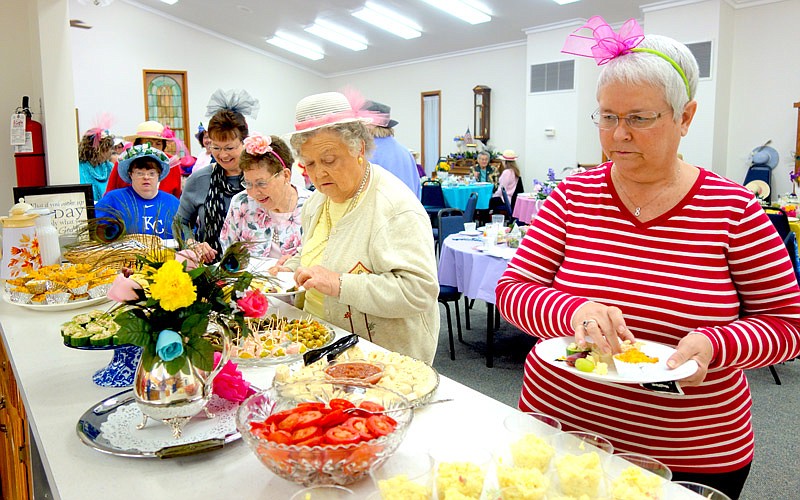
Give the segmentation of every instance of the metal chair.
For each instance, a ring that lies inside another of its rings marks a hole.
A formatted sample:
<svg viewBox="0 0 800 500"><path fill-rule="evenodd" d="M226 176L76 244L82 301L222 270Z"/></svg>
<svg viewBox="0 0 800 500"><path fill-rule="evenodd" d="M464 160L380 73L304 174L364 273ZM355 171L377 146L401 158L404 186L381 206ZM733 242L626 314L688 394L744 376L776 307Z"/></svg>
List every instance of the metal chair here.
<svg viewBox="0 0 800 500"><path fill-rule="evenodd" d="M446 207L443 193L441 185L438 181L428 180L423 183L421 187L421 202L425 208L426 212L433 217L438 213L438 211Z"/></svg>
<svg viewBox="0 0 800 500"><path fill-rule="evenodd" d="M464 222L473 222L478 199L478 194L475 192L471 192L469 196L464 212Z"/></svg>
<svg viewBox="0 0 800 500"><path fill-rule="evenodd" d="M445 307L448 326L450 356L451 360L455 360L453 331L449 303L454 302L458 337L461 342L462 334L460 319L459 301L462 295L456 287L441 285L438 300ZM463 229L464 219L463 213L459 209L447 208L439 211L437 217L439 228L439 238L437 242L438 251L440 252L445 239L452 234L457 233Z"/></svg>

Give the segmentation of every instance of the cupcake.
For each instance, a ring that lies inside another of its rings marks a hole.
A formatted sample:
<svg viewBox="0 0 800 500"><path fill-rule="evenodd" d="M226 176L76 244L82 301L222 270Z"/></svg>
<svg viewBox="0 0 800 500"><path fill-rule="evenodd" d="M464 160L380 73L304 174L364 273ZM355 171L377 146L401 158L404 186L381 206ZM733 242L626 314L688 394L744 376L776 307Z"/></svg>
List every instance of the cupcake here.
<svg viewBox="0 0 800 500"><path fill-rule="evenodd" d="M91 298L95 298L102 297L106 296L111 287L111 283L103 283L105 284L96 285L88 289L88 293Z"/></svg>
<svg viewBox="0 0 800 500"><path fill-rule="evenodd" d="M26 283L26 286L31 293L36 294L41 294L46 292L48 288L48 281L44 280L36 279L35 280L31 280Z"/></svg>
<svg viewBox="0 0 800 500"><path fill-rule="evenodd" d="M26 290L13 289L9 294L9 298L12 303L23 304L29 304L34 296L34 294L30 293Z"/></svg>
<svg viewBox="0 0 800 500"><path fill-rule="evenodd" d="M66 304L70 299L71 294L68 292L57 291L53 292L46 292L45 297L46 303L49 305L62 304Z"/></svg>

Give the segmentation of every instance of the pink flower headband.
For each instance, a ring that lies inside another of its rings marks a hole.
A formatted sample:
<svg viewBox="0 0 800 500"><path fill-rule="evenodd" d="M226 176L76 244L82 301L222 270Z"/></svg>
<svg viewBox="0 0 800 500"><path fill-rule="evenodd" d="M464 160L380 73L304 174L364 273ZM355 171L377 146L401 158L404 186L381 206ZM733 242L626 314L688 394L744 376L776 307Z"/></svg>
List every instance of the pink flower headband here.
<svg viewBox="0 0 800 500"><path fill-rule="evenodd" d="M647 52L662 58L672 65L682 78L687 92L687 96L691 99L690 86L684 70L671 57L655 49L637 47L645 38L642 28L634 19L627 20L616 34L601 16L593 16L582 26L569 35L563 47L561 52L586 57L593 57L598 65L602 65L619 56L633 52ZM577 35L576 33L585 28L592 30L592 37Z"/></svg>
<svg viewBox="0 0 800 500"><path fill-rule="evenodd" d="M244 142L245 151L249 154L254 156L259 155L264 155L267 153L271 153L280 163L284 169L288 169L284 161L274 150L271 146L272 141L270 136L267 136L256 133L245 138L243 142Z"/></svg>

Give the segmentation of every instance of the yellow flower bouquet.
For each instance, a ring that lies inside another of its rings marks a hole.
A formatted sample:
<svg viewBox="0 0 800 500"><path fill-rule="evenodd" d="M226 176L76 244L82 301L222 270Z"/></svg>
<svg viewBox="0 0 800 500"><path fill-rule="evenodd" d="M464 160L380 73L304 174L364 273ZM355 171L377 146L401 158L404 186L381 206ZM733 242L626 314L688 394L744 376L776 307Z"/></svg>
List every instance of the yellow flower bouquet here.
<svg viewBox="0 0 800 500"><path fill-rule="evenodd" d="M190 249L177 252L161 252L157 255L137 256L137 269L117 275L107 296L120 304L114 320L120 325L118 336L121 343L143 347L142 361L147 367L159 359L164 362L169 373L176 373L188 358L199 369L209 371L214 368L214 346L204 337L212 319L226 331L231 324L237 324L243 335L248 335L250 331L244 318L265 316L268 306L267 298L260 289L250 287L254 275L245 270L250 257L244 244L238 243L230 247L217 265L205 265Z"/></svg>

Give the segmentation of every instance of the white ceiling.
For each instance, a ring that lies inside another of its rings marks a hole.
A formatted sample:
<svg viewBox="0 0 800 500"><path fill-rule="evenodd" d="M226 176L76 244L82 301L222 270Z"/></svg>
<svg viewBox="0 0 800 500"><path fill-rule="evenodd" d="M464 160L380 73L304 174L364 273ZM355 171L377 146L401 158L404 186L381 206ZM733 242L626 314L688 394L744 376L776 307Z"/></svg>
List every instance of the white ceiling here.
<svg viewBox="0 0 800 500"><path fill-rule="evenodd" d="M351 12L363 7L365 0L182 0L170 6L159 0L117 0L202 28L323 75L332 76L360 70L488 47L525 43L524 29L600 14L611 24L619 24L632 17L641 19L640 4L653 3L628 0L585 0L562 6L551 0L480 0L491 10L492 20L484 24L471 25L439 10L420 0L371 0L415 21L424 29L421 37L410 40L401 39L351 16ZM367 50L354 52L306 33L303 29L317 19L324 19L342 26L365 37L370 44ZM265 43L264 39L279 29L322 45L326 55L321 61L311 61Z"/></svg>
<svg viewBox="0 0 800 500"><path fill-rule="evenodd" d="M352 12L363 7L365 0L182 0L171 6L158 0L117 0L229 39L263 53L297 65L324 76L332 76L450 54L475 52L490 47L499 47L525 43L524 30L599 15L612 25L618 25L630 18L643 19L640 6L666 4L671 2L654 0L584 0L561 6L550 0L479 0L491 10L492 20L484 24L471 25L445 13L420 0L370 0L413 20L423 28L421 37L410 40L401 39L351 16ZM342 26L366 38L370 44L367 50L354 52L311 35L303 30L317 19L323 19ZM271 36L279 29L323 46L326 55L321 61L311 61L266 43L264 39ZM724 0L734 6L765 0ZM77 0L88 5L95 0ZM109 4L115 0L99 0Z"/></svg>

